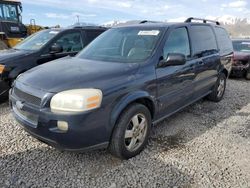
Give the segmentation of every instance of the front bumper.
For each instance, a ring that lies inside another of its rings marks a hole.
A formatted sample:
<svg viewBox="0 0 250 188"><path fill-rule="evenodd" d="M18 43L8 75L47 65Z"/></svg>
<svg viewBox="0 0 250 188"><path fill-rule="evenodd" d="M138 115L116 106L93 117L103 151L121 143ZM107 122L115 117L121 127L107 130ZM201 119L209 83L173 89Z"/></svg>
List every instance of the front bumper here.
<svg viewBox="0 0 250 188"><path fill-rule="evenodd" d="M70 114L65 113L63 114L58 114L51 112L49 108L38 108L30 104L20 101L10 90L10 104L13 114L17 121L21 124L24 129L34 137L41 141L46 143L54 147L62 150L75 151L83 151L93 149L107 148L108 147L110 135L111 133L109 129L107 129L108 125L108 119L105 115L105 110L101 108L91 112L80 113ZM68 123L69 127L68 131L62 131L57 128L57 121L64 121Z"/></svg>
<svg viewBox="0 0 250 188"><path fill-rule="evenodd" d="M250 69L250 64L242 65L244 64L241 64L237 65L233 65L232 67L231 76L244 76L246 72Z"/></svg>
<svg viewBox="0 0 250 188"><path fill-rule="evenodd" d="M9 82L5 81L0 79L0 97L3 95L7 95L10 88Z"/></svg>

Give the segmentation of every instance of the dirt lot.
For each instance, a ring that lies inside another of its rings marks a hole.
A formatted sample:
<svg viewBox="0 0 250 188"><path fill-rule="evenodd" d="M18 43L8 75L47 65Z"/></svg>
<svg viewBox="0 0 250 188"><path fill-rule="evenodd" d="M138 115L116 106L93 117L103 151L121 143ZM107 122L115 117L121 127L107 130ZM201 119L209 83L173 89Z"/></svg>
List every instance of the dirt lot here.
<svg viewBox="0 0 250 188"><path fill-rule="evenodd" d="M25 133L15 121L12 116L7 103L0 106L0 187L101 187L105 188L126 187L217 187L250 187L250 82L237 80L229 80L225 97L223 101L219 103L212 103L206 100L202 100L169 118L154 128L149 145L141 155L127 161L122 161L113 157L105 151L96 151L80 154L58 151L48 146L37 141Z"/></svg>

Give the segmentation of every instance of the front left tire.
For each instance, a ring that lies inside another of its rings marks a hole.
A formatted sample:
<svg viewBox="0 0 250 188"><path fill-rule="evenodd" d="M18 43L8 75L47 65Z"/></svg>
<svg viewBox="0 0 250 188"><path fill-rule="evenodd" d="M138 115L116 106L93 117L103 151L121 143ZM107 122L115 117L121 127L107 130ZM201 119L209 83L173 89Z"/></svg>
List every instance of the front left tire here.
<svg viewBox="0 0 250 188"><path fill-rule="evenodd" d="M151 129L152 120L151 119L151 114L147 107L141 104L136 103L127 107L124 111L120 116L115 126L110 143L109 148L110 152L117 157L124 159L128 159L133 157L137 155L144 149L147 144Z"/></svg>

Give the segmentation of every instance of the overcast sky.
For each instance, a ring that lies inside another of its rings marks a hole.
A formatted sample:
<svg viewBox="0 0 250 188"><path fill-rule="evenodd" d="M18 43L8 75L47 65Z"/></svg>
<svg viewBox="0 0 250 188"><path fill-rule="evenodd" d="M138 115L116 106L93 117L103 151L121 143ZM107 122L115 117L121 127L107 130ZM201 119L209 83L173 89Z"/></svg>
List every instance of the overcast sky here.
<svg viewBox="0 0 250 188"><path fill-rule="evenodd" d="M187 17L195 16L196 17L218 17L226 15L230 15L238 17L250 17L250 1L242 0L235 1L225 0L202 0L198 1L184 0L173 0L175 1L162 0L89 0L22 0L23 6L23 19L24 23L29 23L30 19L32 18L36 19L36 23L45 26L53 26L58 24L62 26L66 26L71 25L76 22L78 14L81 22L100 24L115 20L125 21L128 20L141 20L148 19L146 20L167 21L165 20L172 21L181 20Z"/></svg>

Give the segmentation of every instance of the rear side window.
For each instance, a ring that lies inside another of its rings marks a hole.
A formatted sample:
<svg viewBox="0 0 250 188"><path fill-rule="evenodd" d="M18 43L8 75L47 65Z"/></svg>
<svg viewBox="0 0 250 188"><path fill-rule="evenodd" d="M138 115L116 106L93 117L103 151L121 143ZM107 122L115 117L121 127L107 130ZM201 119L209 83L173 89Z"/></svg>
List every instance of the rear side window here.
<svg viewBox="0 0 250 188"><path fill-rule="evenodd" d="M60 38L56 40L55 44L62 46L63 50L63 52L78 52L82 50L84 45L83 45L81 36L80 32L70 32L72 33L67 33L63 34Z"/></svg>
<svg viewBox="0 0 250 188"><path fill-rule="evenodd" d="M225 55L229 54L233 52L233 48L231 38L230 40L229 36L227 32L224 28L216 27L215 28L215 32L217 37L219 49L220 49L220 53L221 55Z"/></svg>
<svg viewBox="0 0 250 188"><path fill-rule="evenodd" d="M91 42L102 33L105 31L99 30L87 30L85 31L86 35L86 40L88 45L90 42Z"/></svg>
<svg viewBox="0 0 250 188"><path fill-rule="evenodd" d="M193 51L193 52L195 55L208 51L217 50L217 45L215 36L211 27L210 26L196 25L192 25L190 29L192 37Z"/></svg>

